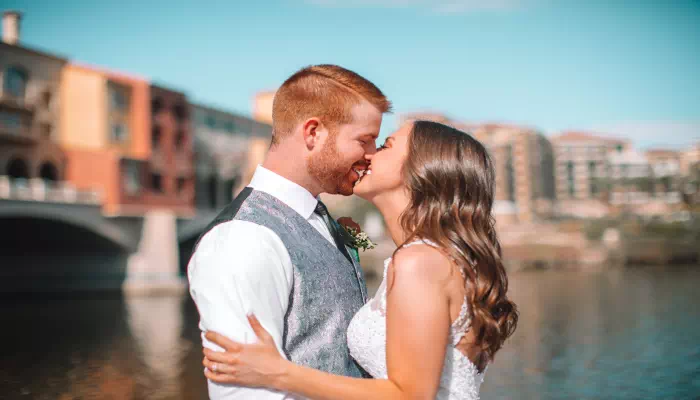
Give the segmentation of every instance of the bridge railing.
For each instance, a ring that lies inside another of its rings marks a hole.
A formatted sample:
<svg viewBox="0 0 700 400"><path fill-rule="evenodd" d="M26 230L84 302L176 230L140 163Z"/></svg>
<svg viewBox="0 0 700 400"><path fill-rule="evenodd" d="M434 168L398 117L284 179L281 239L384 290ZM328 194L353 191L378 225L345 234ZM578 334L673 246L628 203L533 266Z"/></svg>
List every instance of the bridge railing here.
<svg viewBox="0 0 700 400"><path fill-rule="evenodd" d="M72 184L63 181L59 182L53 182L40 179L14 179L4 175L0 175L0 199L45 202L68 203L98 205L102 204L102 197L101 192L94 190L78 190Z"/></svg>

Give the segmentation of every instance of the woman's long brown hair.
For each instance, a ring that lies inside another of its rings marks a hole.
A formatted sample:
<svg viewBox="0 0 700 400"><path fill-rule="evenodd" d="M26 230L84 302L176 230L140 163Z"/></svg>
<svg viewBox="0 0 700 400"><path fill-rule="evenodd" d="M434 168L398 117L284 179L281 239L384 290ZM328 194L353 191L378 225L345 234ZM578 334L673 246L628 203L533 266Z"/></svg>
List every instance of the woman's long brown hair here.
<svg viewBox="0 0 700 400"><path fill-rule="evenodd" d="M400 222L404 230L408 233L406 243L422 238L436 243L466 275L466 291L472 320L470 338L469 357L481 372L492 359L505 341L515 330L518 319L517 306L507 298L508 280L502 261L502 251L495 229L495 221L492 215L494 197L495 173L492 161L485 147L468 134L448 126L430 121L415 121L409 140L408 156L402 172L410 197L409 205L401 215Z"/></svg>

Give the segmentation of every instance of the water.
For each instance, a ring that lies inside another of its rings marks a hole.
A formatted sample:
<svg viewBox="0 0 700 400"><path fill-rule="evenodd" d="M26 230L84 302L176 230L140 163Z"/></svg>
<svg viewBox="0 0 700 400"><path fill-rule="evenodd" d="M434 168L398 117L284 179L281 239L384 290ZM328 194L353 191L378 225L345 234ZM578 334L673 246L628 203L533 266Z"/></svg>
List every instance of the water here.
<svg viewBox="0 0 700 400"><path fill-rule="evenodd" d="M521 311L520 327L489 368L482 392L483 399L691 399L700 397L700 267L669 268L618 269L604 272L562 272L540 271L514 274L510 277L513 296ZM0 308L2 317L0 371L0 399L206 399L206 384L203 378L196 309L187 297L124 298L117 294L84 296L3 298Z"/></svg>

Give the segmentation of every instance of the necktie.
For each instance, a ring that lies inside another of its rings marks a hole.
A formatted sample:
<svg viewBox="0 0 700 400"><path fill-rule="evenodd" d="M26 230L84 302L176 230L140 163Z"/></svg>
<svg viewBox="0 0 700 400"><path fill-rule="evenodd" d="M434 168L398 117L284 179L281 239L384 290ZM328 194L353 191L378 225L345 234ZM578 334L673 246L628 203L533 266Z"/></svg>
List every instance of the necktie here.
<svg viewBox="0 0 700 400"><path fill-rule="evenodd" d="M338 224L334 222L327 209L325 205L320 201L319 201L314 211L318 215L320 216L328 228L338 248L348 260L352 262L351 256L348 253L343 240L343 233L338 230L343 229Z"/></svg>

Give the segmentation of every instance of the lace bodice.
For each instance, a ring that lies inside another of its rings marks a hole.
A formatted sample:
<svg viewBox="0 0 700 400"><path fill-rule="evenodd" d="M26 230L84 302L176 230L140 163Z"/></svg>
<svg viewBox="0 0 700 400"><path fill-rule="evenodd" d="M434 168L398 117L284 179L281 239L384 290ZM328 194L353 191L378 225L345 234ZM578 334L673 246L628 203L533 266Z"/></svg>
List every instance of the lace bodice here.
<svg viewBox="0 0 700 400"><path fill-rule="evenodd" d="M376 294L353 318L348 328L347 338L351 356L373 377L386 379L388 375L386 363L386 277L391 258L384 261L384 278ZM477 367L461 352L455 347L471 324L468 308L468 304L465 298L459 315L452 324L450 330L450 340L447 351L440 380L440 386L436 399L443 400L478 400L480 387L484 377L484 373L479 373ZM405 247L417 244L436 245L430 242L422 240L403 245Z"/></svg>

